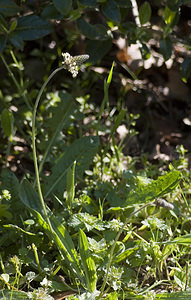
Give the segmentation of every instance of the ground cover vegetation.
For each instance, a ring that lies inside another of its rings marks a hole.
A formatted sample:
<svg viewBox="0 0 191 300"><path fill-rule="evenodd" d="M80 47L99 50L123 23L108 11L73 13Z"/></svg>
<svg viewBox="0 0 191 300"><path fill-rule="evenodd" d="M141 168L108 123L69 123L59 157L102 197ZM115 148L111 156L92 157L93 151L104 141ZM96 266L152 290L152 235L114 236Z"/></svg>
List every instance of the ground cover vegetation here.
<svg viewBox="0 0 191 300"><path fill-rule="evenodd" d="M191 0L146 1L124 0L67 0L27 1L0 0L0 156L0 299L66 299L70 300L165 299L191 299L190 227L191 221L190 196L190 131L191 121L190 110L191 34Z"/></svg>

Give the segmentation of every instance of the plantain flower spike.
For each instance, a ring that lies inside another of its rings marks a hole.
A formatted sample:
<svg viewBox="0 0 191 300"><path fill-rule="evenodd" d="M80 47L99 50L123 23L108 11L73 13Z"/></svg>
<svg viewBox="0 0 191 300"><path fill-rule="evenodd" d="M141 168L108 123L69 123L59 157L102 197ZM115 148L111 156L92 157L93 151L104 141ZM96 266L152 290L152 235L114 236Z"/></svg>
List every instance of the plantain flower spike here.
<svg viewBox="0 0 191 300"><path fill-rule="evenodd" d="M78 74L79 66L85 62L85 61L89 59L89 55L85 54L86 55L81 55L72 57L69 53L65 52L67 53L62 53L64 60L62 63L67 70L72 74L73 78L77 76Z"/></svg>

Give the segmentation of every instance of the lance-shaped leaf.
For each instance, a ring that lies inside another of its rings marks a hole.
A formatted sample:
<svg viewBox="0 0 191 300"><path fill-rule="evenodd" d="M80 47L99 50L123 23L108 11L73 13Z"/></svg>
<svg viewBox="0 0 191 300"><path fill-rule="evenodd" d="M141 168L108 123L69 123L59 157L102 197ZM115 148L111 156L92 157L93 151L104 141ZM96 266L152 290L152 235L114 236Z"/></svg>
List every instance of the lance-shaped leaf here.
<svg viewBox="0 0 191 300"><path fill-rule="evenodd" d="M143 182L138 182L135 184L139 186L136 188L131 189L131 190L127 196L126 202L126 206L132 204L140 203L142 202L147 203L147 202L155 200L157 198L164 196L164 195L173 191L179 183L181 178L181 172L175 170L161 176L159 176L157 180L149 181L147 182L149 183Z"/></svg>
<svg viewBox="0 0 191 300"><path fill-rule="evenodd" d="M95 263L91 255L87 238L84 232L80 229L79 234L79 247L81 259L86 278L86 285L89 292L94 292L96 288L97 277L96 272Z"/></svg>
<svg viewBox="0 0 191 300"><path fill-rule="evenodd" d="M46 221L42 207L38 195L34 189L30 182L25 179L20 186L19 195L21 200L33 213L36 217L40 225L42 226L51 240L53 238L56 245L62 256L65 260L67 264L80 281L83 281L83 274L81 269L79 263L77 256L77 253L72 240L67 230L63 224L60 224L48 208L47 209L49 217L52 227L54 235L52 237L52 232L49 227Z"/></svg>

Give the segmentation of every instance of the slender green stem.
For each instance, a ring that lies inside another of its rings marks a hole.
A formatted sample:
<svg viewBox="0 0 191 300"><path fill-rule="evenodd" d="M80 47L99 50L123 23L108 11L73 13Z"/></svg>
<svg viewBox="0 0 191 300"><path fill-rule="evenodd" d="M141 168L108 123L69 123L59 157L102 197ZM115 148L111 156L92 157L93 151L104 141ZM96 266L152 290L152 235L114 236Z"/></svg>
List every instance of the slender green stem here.
<svg viewBox="0 0 191 300"><path fill-rule="evenodd" d="M36 261L39 273L40 274L42 275L42 270L41 270L39 258L36 245L33 243L32 244L32 249L33 249Z"/></svg>
<svg viewBox="0 0 191 300"><path fill-rule="evenodd" d="M64 68L64 66L61 66L52 72L48 78L46 80L42 86L40 90L36 99L32 116L32 140L33 158L37 185L37 188L40 200L44 214L45 217L48 225L53 236L54 238L54 232L47 212L46 207L42 193L40 181L38 165L37 159L36 146L36 139L35 126L37 109L40 99L45 88L54 75L58 72Z"/></svg>

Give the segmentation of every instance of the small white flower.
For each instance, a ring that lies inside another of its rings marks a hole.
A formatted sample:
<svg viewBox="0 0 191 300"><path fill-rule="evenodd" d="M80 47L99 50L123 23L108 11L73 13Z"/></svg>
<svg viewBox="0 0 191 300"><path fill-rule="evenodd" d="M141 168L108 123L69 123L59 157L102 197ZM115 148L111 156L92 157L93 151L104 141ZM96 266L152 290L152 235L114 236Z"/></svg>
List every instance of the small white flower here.
<svg viewBox="0 0 191 300"><path fill-rule="evenodd" d="M69 53L65 52L67 53L62 53L64 60L62 63L67 70L71 73L73 77L76 77L78 74L79 66L89 58L89 55L81 55L72 57Z"/></svg>
<svg viewBox="0 0 191 300"><path fill-rule="evenodd" d="M1 198L3 198L7 200L10 200L11 199L11 195L9 191L8 190L4 190L3 189Z"/></svg>
<svg viewBox="0 0 191 300"><path fill-rule="evenodd" d="M40 282L41 286L42 286L46 287L51 286L51 281L47 280L47 278L45 278Z"/></svg>

